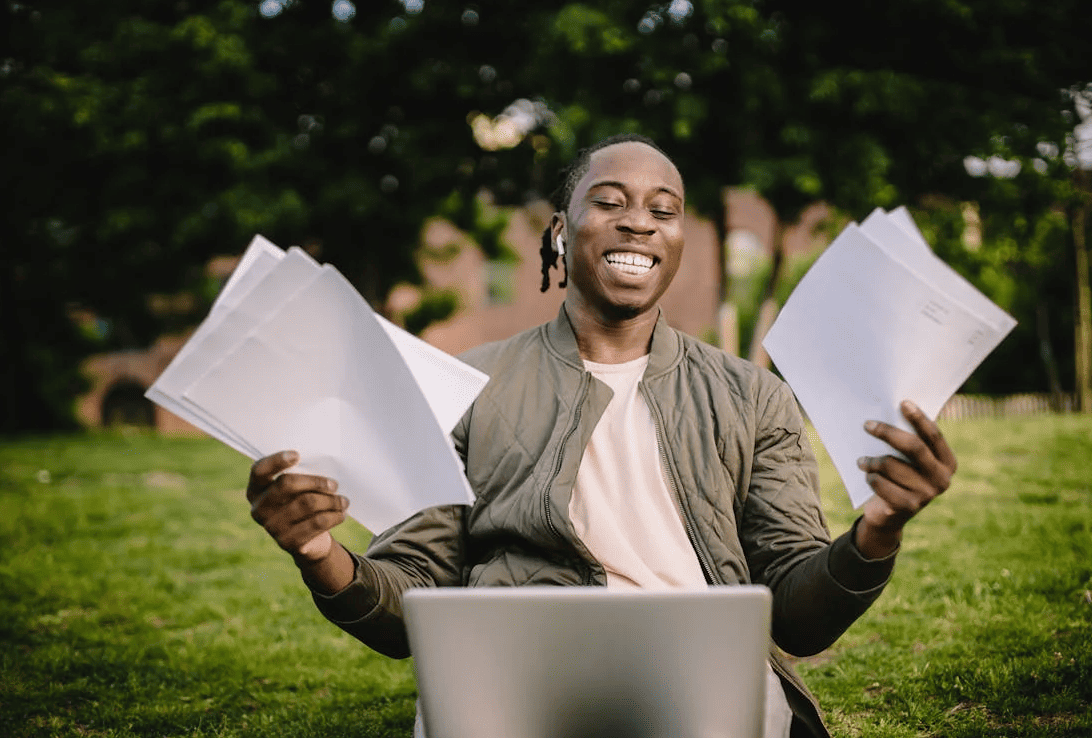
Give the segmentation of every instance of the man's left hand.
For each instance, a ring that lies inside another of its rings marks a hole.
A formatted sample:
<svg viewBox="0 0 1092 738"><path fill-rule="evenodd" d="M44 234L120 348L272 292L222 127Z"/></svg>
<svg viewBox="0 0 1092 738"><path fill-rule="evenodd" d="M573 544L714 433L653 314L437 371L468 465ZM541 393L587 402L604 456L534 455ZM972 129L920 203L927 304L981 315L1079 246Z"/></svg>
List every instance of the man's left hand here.
<svg viewBox="0 0 1092 738"><path fill-rule="evenodd" d="M875 494L864 505L862 520L858 523L855 543L865 558L881 558L893 552L900 544L903 526L925 506L948 488L957 467L956 457L936 424L911 402L905 400L900 406L901 412L915 430L916 435L885 423L869 420L865 425L866 431L887 443L906 458L888 455L858 459L858 467L866 473L866 479Z"/></svg>

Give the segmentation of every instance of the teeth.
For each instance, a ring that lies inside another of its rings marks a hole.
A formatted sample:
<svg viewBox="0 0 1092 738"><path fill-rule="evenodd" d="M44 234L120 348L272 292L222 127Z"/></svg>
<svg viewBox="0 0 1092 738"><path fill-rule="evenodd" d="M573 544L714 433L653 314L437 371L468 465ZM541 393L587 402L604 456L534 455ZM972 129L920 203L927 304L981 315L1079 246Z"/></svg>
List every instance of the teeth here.
<svg viewBox="0 0 1092 738"><path fill-rule="evenodd" d="M645 273L650 270L654 263L652 258L644 255L628 252L614 252L605 256L606 261L614 267L625 273L637 275Z"/></svg>

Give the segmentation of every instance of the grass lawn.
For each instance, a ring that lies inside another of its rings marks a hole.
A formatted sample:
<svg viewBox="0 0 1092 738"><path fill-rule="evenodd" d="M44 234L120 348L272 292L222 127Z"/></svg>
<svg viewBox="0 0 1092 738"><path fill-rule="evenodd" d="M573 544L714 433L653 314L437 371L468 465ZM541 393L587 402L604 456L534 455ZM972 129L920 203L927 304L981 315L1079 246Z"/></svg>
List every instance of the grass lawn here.
<svg viewBox="0 0 1092 738"><path fill-rule="evenodd" d="M0 451L0 736L409 736L415 692L410 664L376 656L320 618L289 560L250 519L242 491L249 462L211 440L161 438L137 434L8 440ZM1040 417L951 423L944 428L961 459L954 488L910 525L893 581L879 602L834 647L797 665L820 699L836 734L855 736L1092 736L1092 418ZM828 459L821 458L824 500L834 534L847 529L854 516ZM349 546L364 546L368 533L348 522L338 534Z"/></svg>

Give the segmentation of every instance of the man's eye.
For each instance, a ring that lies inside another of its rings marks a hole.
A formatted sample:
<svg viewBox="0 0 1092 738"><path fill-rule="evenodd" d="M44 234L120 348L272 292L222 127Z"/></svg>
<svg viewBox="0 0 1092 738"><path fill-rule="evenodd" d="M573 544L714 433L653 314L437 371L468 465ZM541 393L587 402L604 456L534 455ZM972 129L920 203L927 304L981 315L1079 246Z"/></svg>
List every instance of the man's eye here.
<svg viewBox="0 0 1092 738"><path fill-rule="evenodd" d="M595 204L601 207L608 208L618 208L623 207L621 203L615 201L603 200L595 200Z"/></svg>
<svg viewBox="0 0 1092 738"><path fill-rule="evenodd" d="M665 219L672 218L677 214L674 210L664 209L655 209L655 208L651 211L655 218Z"/></svg>

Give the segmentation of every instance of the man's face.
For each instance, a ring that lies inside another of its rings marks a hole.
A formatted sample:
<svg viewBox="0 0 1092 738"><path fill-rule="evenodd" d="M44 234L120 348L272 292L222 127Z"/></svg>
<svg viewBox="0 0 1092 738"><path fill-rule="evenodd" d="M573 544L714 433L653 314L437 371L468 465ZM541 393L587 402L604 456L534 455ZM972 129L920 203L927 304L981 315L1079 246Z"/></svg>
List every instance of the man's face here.
<svg viewBox="0 0 1092 738"><path fill-rule="evenodd" d="M683 225L684 194L681 176L669 160L653 148L638 142L626 142L609 146L593 153L587 172L576 185L570 203L563 233L569 261L569 300L575 301L574 308L590 311L596 318L610 322L635 317L655 307L677 271L684 246Z"/></svg>

